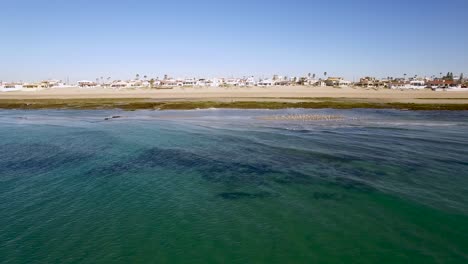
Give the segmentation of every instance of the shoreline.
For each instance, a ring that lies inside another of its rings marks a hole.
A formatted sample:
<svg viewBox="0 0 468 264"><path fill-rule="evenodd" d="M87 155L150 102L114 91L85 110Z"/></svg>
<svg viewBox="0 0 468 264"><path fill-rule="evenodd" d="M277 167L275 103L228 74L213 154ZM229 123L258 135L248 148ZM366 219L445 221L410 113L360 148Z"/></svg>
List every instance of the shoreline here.
<svg viewBox="0 0 468 264"><path fill-rule="evenodd" d="M128 89L116 90L103 88L81 89L77 88L55 89L47 89L40 91L25 91L0 93L0 109L112 109L135 110L143 109L158 110L182 110L216 108L263 109L304 108L318 109L323 108L347 109L358 108L418 110L468 110L468 91L456 92L436 92L429 90L410 90L368 89L351 87L345 88L294 86L275 86L273 87L232 87L228 88L214 87L202 87L190 88L184 87L164 90L150 89Z"/></svg>
<svg viewBox="0 0 468 264"><path fill-rule="evenodd" d="M341 98L300 100L295 99L281 98L272 99L268 98L264 100L257 98L253 100L226 100L222 98L218 100L157 100L145 98L81 98L79 99L0 99L0 109L31 110L49 109L66 110L102 110L119 109L127 111L142 110L187 110L217 108L222 109L284 109L291 108L314 109L323 109L327 108L336 109L387 109L410 110L448 110L455 111L468 110L468 103L430 103L385 102L377 100L362 99L356 100L350 100Z"/></svg>

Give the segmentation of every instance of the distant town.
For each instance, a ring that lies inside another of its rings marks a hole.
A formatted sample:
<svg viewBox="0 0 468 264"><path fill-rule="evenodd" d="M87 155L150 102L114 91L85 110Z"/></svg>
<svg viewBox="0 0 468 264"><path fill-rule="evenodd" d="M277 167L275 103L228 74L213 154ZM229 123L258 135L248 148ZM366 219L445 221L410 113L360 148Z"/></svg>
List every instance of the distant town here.
<svg viewBox="0 0 468 264"><path fill-rule="evenodd" d="M94 80L82 80L75 83L71 83L60 80L44 80L30 83L16 82L4 82L0 81L0 92L25 91L36 91L44 89L57 88L92 88L97 87L117 89L133 88L134 89L142 88L153 89L170 89L176 87L250 87L289 86L334 87L339 88L352 87L394 89L431 89L435 91L468 91L468 79L463 77L463 74L456 76L451 72L444 74L440 73L438 76L422 77L417 75L411 76L405 74L401 77L388 77L384 78L366 77L362 77L358 82L353 82L341 77L328 76L326 71L320 78L315 74L310 73L305 76L299 77L290 77L274 75L270 78L255 78L254 76L238 78L174 78L167 75L161 78L152 78L145 75L136 74L134 79L128 80L114 80L110 77L99 77Z"/></svg>

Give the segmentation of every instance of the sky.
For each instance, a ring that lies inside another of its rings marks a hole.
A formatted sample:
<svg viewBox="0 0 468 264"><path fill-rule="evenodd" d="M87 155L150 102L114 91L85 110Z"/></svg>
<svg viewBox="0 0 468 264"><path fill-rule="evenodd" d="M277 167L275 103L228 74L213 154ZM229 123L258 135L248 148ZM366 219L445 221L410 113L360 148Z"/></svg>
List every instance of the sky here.
<svg viewBox="0 0 468 264"><path fill-rule="evenodd" d="M352 81L363 76L387 77L409 75L430 76L448 72L468 74L468 0L326 0L268 0L185 0L101 0L0 0L0 81L30 81L46 79L93 80L98 77L117 79L127 79L136 76L161 77L165 74L175 77L238 77L254 75L258 77L268 77L274 74L290 76L302 76L313 72L320 78L325 71L330 76L342 76Z"/></svg>

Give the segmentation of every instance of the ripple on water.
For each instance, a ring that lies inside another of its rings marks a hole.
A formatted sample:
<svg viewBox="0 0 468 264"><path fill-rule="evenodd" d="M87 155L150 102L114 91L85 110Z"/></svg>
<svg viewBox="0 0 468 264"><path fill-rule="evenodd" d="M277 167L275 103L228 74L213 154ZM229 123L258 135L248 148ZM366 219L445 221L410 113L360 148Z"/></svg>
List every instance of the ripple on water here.
<svg viewBox="0 0 468 264"><path fill-rule="evenodd" d="M359 248L359 262L374 263L384 259L391 263L467 263L468 225L467 174L468 138L467 127L468 113L423 112L376 110L294 110L222 110L178 112L139 111L124 113L117 111L89 112L84 111L4 112L0 116L0 182L0 262L12 263L87 262L119 262L178 263L189 259L199 263L250 263L340 263L354 260ZM273 122L255 118L268 115L321 115L344 115L346 120L307 122L282 120ZM51 115L34 122L27 119L12 120L12 116L38 116ZM123 116L115 120L102 120L112 116ZM437 125L446 122L458 125ZM178 115L183 118L169 118Z"/></svg>

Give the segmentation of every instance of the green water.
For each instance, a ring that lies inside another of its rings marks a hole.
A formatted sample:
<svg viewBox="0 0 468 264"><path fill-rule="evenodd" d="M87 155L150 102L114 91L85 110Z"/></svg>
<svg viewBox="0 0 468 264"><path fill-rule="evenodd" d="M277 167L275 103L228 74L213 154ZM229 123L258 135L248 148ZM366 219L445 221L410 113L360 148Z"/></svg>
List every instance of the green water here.
<svg viewBox="0 0 468 264"><path fill-rule="evenodd" d="M114 111L9 111L0 112L0 263L468 263L468 112L408 112L381 110L218 110L157 112L147 111L126 112ZM344 120L310 122L290 121L262 121L258 116L303 113L344 115ZM123 117L105 121L112 114Z"/></svg>

